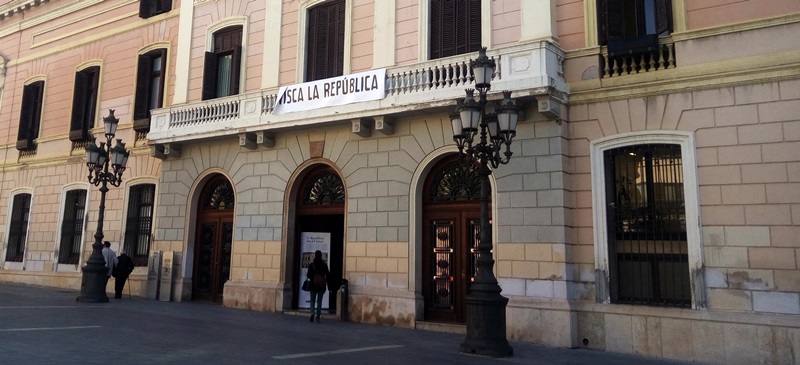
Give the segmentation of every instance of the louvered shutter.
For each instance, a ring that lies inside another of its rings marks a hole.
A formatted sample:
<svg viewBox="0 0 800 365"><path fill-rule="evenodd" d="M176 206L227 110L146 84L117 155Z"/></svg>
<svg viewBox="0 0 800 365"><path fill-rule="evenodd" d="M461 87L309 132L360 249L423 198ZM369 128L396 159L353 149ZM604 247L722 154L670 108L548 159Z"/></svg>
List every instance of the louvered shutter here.
<svg viewBox="0 0 800 365"><path fill-rule="evenodd" d="M598 13L599 41L601 45L605 45L609 39L623 38L624 34L624 24L625 20L624 13L624 0L598 0L597 5Z"/></svg>
<svg viewBox="0 0 800 365"><path fill-rule="evenodd" d="M442 0L430 0L429 17L430 21L429 28L429 46L430 58L433 59L442 58L441 54L443 25L441 19L441 6Z"/></svg>
<svg viewBox="0 0 800 365"><path fill-rule="evenodd" d="M87 98L87 86L88 78L86 74L82 72L76 72L72 109L69 138L72 141L83 141L87 137L83 131Z"/></svg>
<svg viewBox="0 0 800 365"><path fill-rule="evenodd" d="M152 9L153 7L151 5L154 0L140 0L139 5L139 17L142 18L147 18L152 16L153 14Z"/></svg>
<svg viewBox="0 0 800 365"><path fill-rule="evenodd" d="M160 1L160 7L162 12L167 12L171 10L172 6L172 0L157 0L155 1Z"/></svg>
<svg viewBox="0 0 800 365"><path fill-rule="evenodd" d="M231 63L231 73L230 77L231 81L229 95L235 95L239 94L240 81L241 55L242 46L234 46Z"/></svg>
<svg viewBox="0 0 800 365"><path fill-rule="evenodd" d="M666 33L671 33L673 29L672 24L671 4L671 0L655 0L655 15L656 25L655 34L660 35Z"/></svg>
<svg viewBox="0 0 800 365"><path fill-rule="evenodd" d="M481 4L481 0L472 0L469 2L468 15L468 22L466 31L468 35L467 41L468 43L465 53L477 52L482 46L482 42Z"/></svg>
<svg viewBox="0 0 800 365"><path fill-rule="evenodd" d="M148 117L149 99L149 95L151 76L151 58L146 55L138 55L138 67L136 79L135 99L134 112L133 116L134 120L145 119Z"/></svg>
<svg viewBox="0 0 800 365"><path fill-rule="evenodd" d="M35 92L33 85L25 85L23 89L23 95L22 108L20 114L20 120L16 148L19 150L28 150L32 145L33 136L32 135L31 127L33 119L33 110L34 101L33 99Z"/></svg>
<svg viewBox="0 0 800 365"><path fill-rule="evenodd" d="M336 41L334 49L332 51L331 55L334 61L333 66L326 77L331 77L340 76L343 74L344 62L345 44L344 40L345 34L345 2L341 1L336 7L334 15L331 19L331 23L335 25L333 32Z"/></svg>
<svg viewBox="0 0 800 365"><path fill-rule="evenodd" d="M216 97L217 77L217 54L213 52L206 52L205 55L203 77L202 100L214 99Z"/></svg>

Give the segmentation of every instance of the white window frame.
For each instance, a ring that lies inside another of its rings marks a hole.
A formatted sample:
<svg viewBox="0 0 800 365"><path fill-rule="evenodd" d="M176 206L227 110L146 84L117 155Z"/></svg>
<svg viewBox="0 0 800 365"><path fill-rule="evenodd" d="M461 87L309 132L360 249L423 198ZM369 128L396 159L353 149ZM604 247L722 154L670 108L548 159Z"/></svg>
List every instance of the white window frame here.
<svg viewBox="0 0 800 365"><path fill-rule="evenodd" d="M30 238L29 236L31 229L33 213L34 199L34 189L26 187L24 188L18 188L11 191L9 196L5 226L7 228L4 237L4 241L5 243L0 251L0 267L7 270L24 270L27 257L27 244ZM11 218L13 213L14 203L14 197L19 194L30 194L31 196L28 218L28 225L26 229L26 239L23 245L23 251L24 253L22 262L6 262L5 259L10 237L10 230Z"/></svg>
<svg viewBox="0 0 800 365"><path fill-rule="evenodd" d="M320 4L326 0L301 0L298 9L298 18L297 45L298 51L296 73L296 77L297 83L305 82L307 49L307 13L308 9ZM343 75L347 75L351 73L351 60L352 28L352 16L353 0L345 0L345 19L343 69Z"/></svg>
<svg viewBox="0 0 800 365"><path fill-rule="evenodd" d="M51 260L54 264L55 271L62 272L76 272L84 263L84 256L86 241L86 237L88 226L91 191L91 184L87 183L73 183L65 185L62 189L59 206L59 212L55 239L54 256ZM81 254L77 265L67 264L62 264L58 263L58 254L61 248L62 227L67 193L73 190L86 190L86 199L84 211L84 219L83 230L81 236L81 246L80 250Z"/></svg>
<svg viewBox="0 0 800 365"><path fill-rule="evenodd" d="M418 7L419 12L418 37L418 62L425 62L430 60L429 43L430 34L428 25L430 14L430 0L420 0ZM492 43L492 14L491 9L492 0L481 0L481 46L485 47L490 50L493 48Z"/></svg>
<svg viewBox="0 0 800 365"><path fill-rule="evenodd" d="M606 197L605 169L603 156L605 151L621 147L643 144L671 144L680 145L683 168L683 178L688 254L688 262L690 273L690 286L692 293L692 308L702 308L706 306L702 245L702 237L700 229L700 216L699 187L697 177L697 162L695 137L693 132L677 131L643 131L617 135L596 140L590 143L591 174L593 209L595 270L596 274L595 289L597 302L610 303L609 276L609 257L606 207L608 203Z"/></svg>

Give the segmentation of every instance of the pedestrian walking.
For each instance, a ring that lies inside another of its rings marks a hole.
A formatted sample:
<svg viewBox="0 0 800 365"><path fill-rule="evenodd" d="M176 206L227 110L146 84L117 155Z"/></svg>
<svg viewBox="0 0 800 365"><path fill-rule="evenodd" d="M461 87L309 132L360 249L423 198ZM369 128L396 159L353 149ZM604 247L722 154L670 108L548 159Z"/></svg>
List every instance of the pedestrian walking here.
<svg viewBox="0 0 800 365"><path fill-rule="evenodd" d="M127 255L125 250L121 250L120 256L117 257L118 262L113 274L115 278L115 299L121 299L125 284L129 276L134 269L134 264L132 259Z"/></svg>
<svg viewBox="0 0 800 365"><path fill-rule="evenodd" d="M104 248L102 250L102 254L105 260L105 265L107 269L106 278L106 285L113 272L113 270L116 265L118 260L116 254L110 247L110 242L105 240L104 244Z"/></svg>
<svg viewBox="0 0 800 365"><path fill-rule="evenodd" d="M310 305L311 313L310 322L320 323L320 318L322 301L325 291L327 288L327 282L329 274L329 270L327 264L323 261L321 251L317 250L314 255L314 259L307 272L307 277L310 282L310 296L311 294Z"/></svg>

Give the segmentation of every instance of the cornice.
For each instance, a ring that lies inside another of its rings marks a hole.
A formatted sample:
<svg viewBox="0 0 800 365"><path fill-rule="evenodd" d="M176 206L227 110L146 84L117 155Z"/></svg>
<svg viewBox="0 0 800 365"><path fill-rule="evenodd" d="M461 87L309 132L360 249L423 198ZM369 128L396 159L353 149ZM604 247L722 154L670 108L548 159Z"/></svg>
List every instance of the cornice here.
<svg viewBox="0 0 800 365"><path fill-rule="evenodd" d="M800 22L800 13L794 13L775 17L761 19L733 24L722 26L713 27L689 30L681 32L675 32L670 35L675 42L715 36L745 31L758 29Z"/></svg>
<svg viewBox="0 0 800 365"><path fill-rule="evenodd" d="M51 0L13 0L7 4L0 6L0 21L4 20L4 19L15 15L23 12L31 8L36 7L43 3L49 2Z"/></svg>
<svg viewBox="0 0 800 365"><path fill-rule="evenodd" d="M722 62L669 69L640 74L589 80L570 83L570 104L581 104L617 100L714 88L719 88L800 78L800 51L792 51L784 53L746 58Z"/></svg>

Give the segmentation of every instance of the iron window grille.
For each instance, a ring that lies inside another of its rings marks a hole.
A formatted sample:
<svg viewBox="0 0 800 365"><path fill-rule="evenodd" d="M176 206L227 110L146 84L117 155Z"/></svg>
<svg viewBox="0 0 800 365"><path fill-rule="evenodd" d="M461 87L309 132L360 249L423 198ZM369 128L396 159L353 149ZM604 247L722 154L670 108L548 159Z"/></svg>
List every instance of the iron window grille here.
<svg viewBox="0 0 800 365"><path fill-rule="evenodd" d="M132 257L135 266L147 266L151 239L151 233L154 204L155 184L141 184L131 187L126 223L125 238L125 251Z"/></svg>
<svg viewBox="0 0 800 365"><path fill-rule="evenodd" d="M29 219L31 198L31 194L18 194L14 196L13 203L12 213L9 230L9 237L5 260L8 262L22 262L24 257L24 251L26 242Z"/></svg>
<svg viewBox="0 0 800 365"><path fill-rule="evenodd" d="M81 242L83 230L85 212L86 196L86 190L72 190L67 192L65 201L64 214L61 229L61 239L59 252L58 263L63 264L78 264L80 257Z"/></svg>

